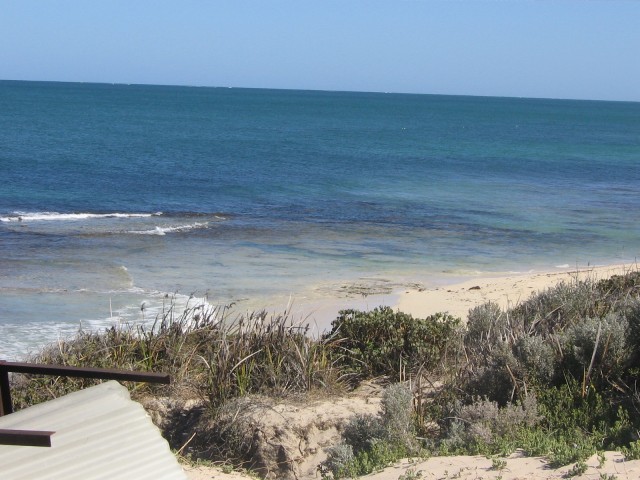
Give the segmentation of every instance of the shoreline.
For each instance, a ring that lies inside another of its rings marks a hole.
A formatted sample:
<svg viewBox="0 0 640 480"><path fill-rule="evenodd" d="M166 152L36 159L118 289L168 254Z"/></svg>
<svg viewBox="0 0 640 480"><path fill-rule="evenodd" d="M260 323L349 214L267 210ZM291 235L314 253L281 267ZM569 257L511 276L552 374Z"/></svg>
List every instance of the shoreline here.
<svg viewBox="0 0 640 480"><path fill-rule="evenodd" d="M538 272L494 274L481 274L474 276L459 277L448 284L440 279L433 283L437 286L404 288L385 294L366 295L361 298L335 298L296 303L292 301L289 311L293 319L299 319L300 324L309 324L311 335L319 335L331 329L331 322L337 317L339 310L354 309L368 311L380 306L387 306L411 315L415 318L422 318L441 312L446 312L465 321L469 310L490 301L496 303L503 309L511 308L528 299L533 294L554 286L563 281L584 280L588 278L599 280L626 273L638 268L635 262L627 264L615 264L566 268ZM283 306L267 308L272 313L283 312Z"/></svg>
<svg viewBox="0 0 640 480"><path fill-rule="evenodd" d="M636 263L630 264L617 264L568 268L555 271L520 273L492 276L481 276L469 278L453 284L419 291L411 290L400 293L398 301L393 307L416 317L423 317L439 312L447 312L454 316L459 316L465 321L468 311L472 308L490 301L496 303L503 309L511 308L528 299L533 294L554 286L563 281L570 281L590 279L599 280L626 273L638 268Z"/></svg>
<svg viewBox="0 0 640 480"><path fill-rule="evenodd" d="M280 295L279 300L273 299L255 308L254 302L236 305L231 312L235 315L249 314L253 312L266 311L268 315L278 316L286 313L295 325L308 326L308 334L316 338L331 330L331 326L341 310L352 309L366 311L382 306L409 314L416 318L422 318L438 313L448 313L465 321L470 309L490 301L497 303L502 308L512 307L527 299L534 293L554 286L561 281L590 278L602 279L637 269L639 265L635 262L567 268L558 267L554 270L530 271L525 273L513 272L491 272L454 275L449 272L432 273L429 277L409 279L405 277L401 280L389 280L383 277L375 277L379 283L371 287L370 278L337 283L341 290L335 289L332 295L322 295L318 297ZM60 323L53 326L57 332L46 342L42 337L38 343L29 342L14 352L11 348L4 349L3 354L9 360L20 359L37 352L45 346L73 335L80 328L101 329L113 326L115 316L103 320L74 322L67 324ZM16 325L14 329L24 330L25 325ZM367 293L376 290L384 293ZM148 313L149 320L154 315Z"/></svg>

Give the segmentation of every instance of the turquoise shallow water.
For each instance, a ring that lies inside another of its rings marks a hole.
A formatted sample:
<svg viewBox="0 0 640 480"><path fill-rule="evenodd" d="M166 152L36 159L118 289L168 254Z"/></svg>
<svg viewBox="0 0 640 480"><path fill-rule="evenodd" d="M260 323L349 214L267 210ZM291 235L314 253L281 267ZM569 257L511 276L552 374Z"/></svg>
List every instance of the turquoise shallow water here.
<svg viewBox="0 0 640 480"><path fill-rule="evenodd" d="M640 250L640 103L631 103L326 92L22 82L0 82L0 354L17 355L78 328L80 321L93 327L113 322L112 317L139 320L142 300L153 312L166 293L203 296L216 303L236 302L238 308L253 308L292 296L301 300L341 295L353 283L393 289L410 282L430 283L475 273L552 269L559 265L592 264L633 261Z"/></svg>

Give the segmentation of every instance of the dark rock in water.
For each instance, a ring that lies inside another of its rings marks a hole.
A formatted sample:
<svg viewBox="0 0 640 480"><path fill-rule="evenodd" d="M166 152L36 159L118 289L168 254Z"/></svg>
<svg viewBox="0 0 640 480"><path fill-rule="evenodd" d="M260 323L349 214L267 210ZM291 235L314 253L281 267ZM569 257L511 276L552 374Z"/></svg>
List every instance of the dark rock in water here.
<svg viewBox="0 0 640 480"><path fill-rule="evenodd" d="M469 290L479 290L482 288L479 286L472 286L474 287L470 287Z"/></svg>

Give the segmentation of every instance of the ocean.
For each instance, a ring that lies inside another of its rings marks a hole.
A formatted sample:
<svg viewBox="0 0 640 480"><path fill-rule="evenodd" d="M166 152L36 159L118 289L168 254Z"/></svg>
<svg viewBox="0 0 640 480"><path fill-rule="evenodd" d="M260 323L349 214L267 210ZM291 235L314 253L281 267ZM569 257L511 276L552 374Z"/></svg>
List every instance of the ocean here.
<svg viewBox="0 0 640 480"><path fill-rule="evenodd" d="M18 358L75 331L151 318L171 295L185 303L195 298L247 312L267 306L332 298L345 299L370 294L392 295L394 290L441 284L464 277L614 263L634 263L640 251L640 103L369 93L68 83L0 81L0 358Z"/></svg>

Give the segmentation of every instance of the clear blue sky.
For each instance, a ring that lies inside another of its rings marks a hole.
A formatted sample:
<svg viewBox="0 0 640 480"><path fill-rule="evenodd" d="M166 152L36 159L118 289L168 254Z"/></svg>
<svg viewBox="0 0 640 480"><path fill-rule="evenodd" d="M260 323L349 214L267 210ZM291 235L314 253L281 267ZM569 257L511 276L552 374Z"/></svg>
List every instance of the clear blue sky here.
<svg viewBox="0 0 640 480"><path fill-rule="evenodd" d="M0 79L41 80L369 91L626 100L640 101L640 0L492 0L173 0L0 0Z"/></svg>

